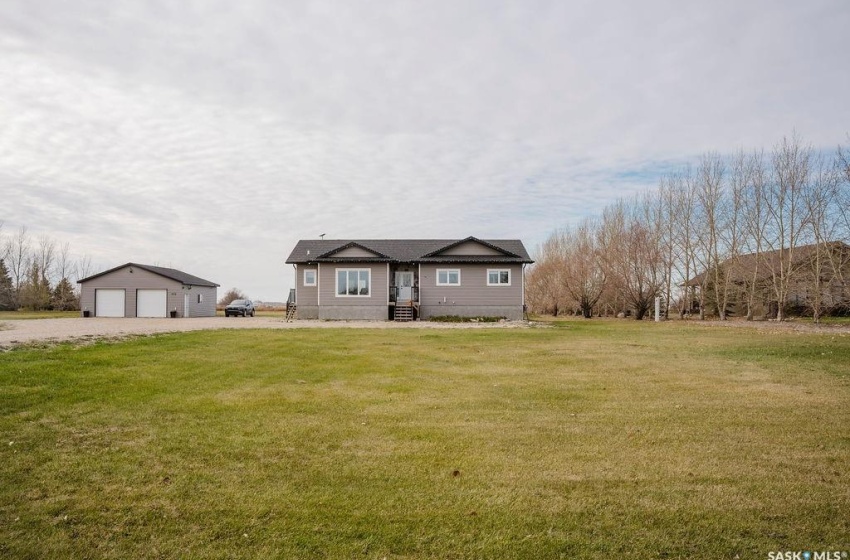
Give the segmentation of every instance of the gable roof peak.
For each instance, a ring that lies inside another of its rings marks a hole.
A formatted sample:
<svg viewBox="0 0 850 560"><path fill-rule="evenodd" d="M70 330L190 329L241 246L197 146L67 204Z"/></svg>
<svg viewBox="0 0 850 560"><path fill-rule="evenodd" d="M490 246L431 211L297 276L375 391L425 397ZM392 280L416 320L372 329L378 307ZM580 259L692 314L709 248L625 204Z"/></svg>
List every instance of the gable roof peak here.
<svg viewBox="0 0 850 560"><path fill-rule="evenodd" d="M341 246L336 247L328 251L317 256L317 258L328 258L338 254L348 249L354 248L358 248L371 253L375 255L375 258L389 259L390 257L357 241L351 241Z"/></svg>
<svg viewBox="0 0 850 560"><path fill-rule="evenodd" d="M474 236L469 236L469 237L453 242L423 256L423 258L434 257L439 256L440 254L466 243L476 243L488 248L496 251L508 257L517 258L521 258L520 256L505 249L488 242L480 239Z"/></svg>
<svg viewBox="0 0 850 560"><path fill-rule="evenodd" d="M181 283L187 285L213 287L219 287L219 284L201 278L181 271L176 269L138 263L133 262L129 262L76 281L82 283L95 278L103 276L122 269L134 267Z"/></svg>

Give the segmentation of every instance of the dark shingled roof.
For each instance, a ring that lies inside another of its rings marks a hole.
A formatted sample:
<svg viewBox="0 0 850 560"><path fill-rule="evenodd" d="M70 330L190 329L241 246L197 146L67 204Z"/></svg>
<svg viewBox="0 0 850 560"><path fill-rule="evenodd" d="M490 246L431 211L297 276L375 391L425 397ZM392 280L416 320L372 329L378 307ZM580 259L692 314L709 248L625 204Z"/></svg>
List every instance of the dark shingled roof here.
<svg viewBox="0 0 850 560"><path fill-rule="evenodd" d="M769 278L773 271L777 271L780 267L780 255L785 256L787 261L788 249L782 250L765 251L760 254L751 253L740 255L735 259L727 259L720 263L721 268L728 271L732 282L749 281L755 272L759 272L759 279ZM798 246L794 250L791 268L795 270L805 266L816 256L819 247L816 243ZM839 262L846 263L850 254L850 246L840 241L826 242L826 248L833 253ZM701 286L707 272L702 272L681 286ZM830 266L828 263L823 266ZM788 266L787 262L783 266Z"/></svg>
<svg viewBox="0 0 850 560"><path fill-rule="evenodd" d="M392 262L417 263L533 263L521 240L482 240L472 237L463 239L433 240L416 239L380 240L300 240L285 262L291 264L321 262ZM504 253L501 255L485 255L475 256L453 255L441 256L439 253L468 241L478 243ZM337 257L333 255L346 247L359 247L376 253L375 257Z"/></svg>
<svg viewBox="0 0 850 560"><path fill-rule="evenodd" d="M219 287L219 285L210 281L197 277L175 269L136 263L131 262L99 273L77 281L82 283L127 267L134 267L180 282L185 285L213 287Z"/></svg>

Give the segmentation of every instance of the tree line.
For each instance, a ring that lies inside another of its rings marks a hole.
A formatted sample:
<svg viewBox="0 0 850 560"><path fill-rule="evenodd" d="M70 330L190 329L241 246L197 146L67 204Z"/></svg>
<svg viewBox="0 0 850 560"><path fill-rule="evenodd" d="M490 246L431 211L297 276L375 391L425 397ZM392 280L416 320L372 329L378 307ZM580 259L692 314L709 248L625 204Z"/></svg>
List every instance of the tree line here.
<svg viewBox="0 0 850 560"><path fill-rule="evenodd" d="M532 312L554 314L579 313L584 316L621 314L643 319L660 297L665 315L675 313L682 317L695 312L702 320L709 314L724 320L734 311L750 320L758 315L782 321L789 311L805 309L817 320L826 312L849 311L850 237L850 149L840 146L831 154L818 153L795 134L780 141L770 150L738 151L732 154L704 153L696 165L689 165L663 176L655 190L609 204L598 217L584 219L575 226L553 232L537 249L534 266L527 275L527 299Z"/></svg>
<svg viewBox="0 0 850 560"><path fill-rule="evenodd" d="M6 234L0 221L0 310L79 310L79 296L75 282L92 274L93 269L90 256L76 258L72 255L69 242L60 243L46 234L33 236L24 225L12 234Z"/></svg>

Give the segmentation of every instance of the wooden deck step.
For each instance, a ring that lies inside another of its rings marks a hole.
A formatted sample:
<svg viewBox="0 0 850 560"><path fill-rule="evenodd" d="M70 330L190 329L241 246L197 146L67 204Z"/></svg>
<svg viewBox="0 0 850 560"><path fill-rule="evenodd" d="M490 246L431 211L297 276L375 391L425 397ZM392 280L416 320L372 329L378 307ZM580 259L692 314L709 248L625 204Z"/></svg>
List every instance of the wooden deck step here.
<svg viewBox="0 0 850 560"><path fill-rule="evenodd" d="M396 306L394 310L394 321L413 321L413 306Z"/></svg>

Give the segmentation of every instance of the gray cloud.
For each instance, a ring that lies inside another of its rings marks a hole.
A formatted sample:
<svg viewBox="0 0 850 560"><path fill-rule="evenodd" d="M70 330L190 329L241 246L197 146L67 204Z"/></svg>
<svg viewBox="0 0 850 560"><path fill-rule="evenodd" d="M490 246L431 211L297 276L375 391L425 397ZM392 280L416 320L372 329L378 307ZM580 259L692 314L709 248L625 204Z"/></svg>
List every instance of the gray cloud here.
<svg viewBox="0 0 850 560"><path fill-rule="evenodd" d="M819 148L843 141L850 115L844 96L850 89L843 44L850 17L845 1L715 3L690 6L672 2L310 2L44 2L4 2L0 8L0 189L6 204L0 219L54 235L105 267L136 260L175 266L267 299L283 299L292 274L282 262L296 239L326 233L331 237L446 237L470 235L523 238L532 247L551 230L598 211L611 200L653 187L660 172L706 151L768 146L795 128ZM245 254L244 265L229 265L225 254Z"/></svg>

